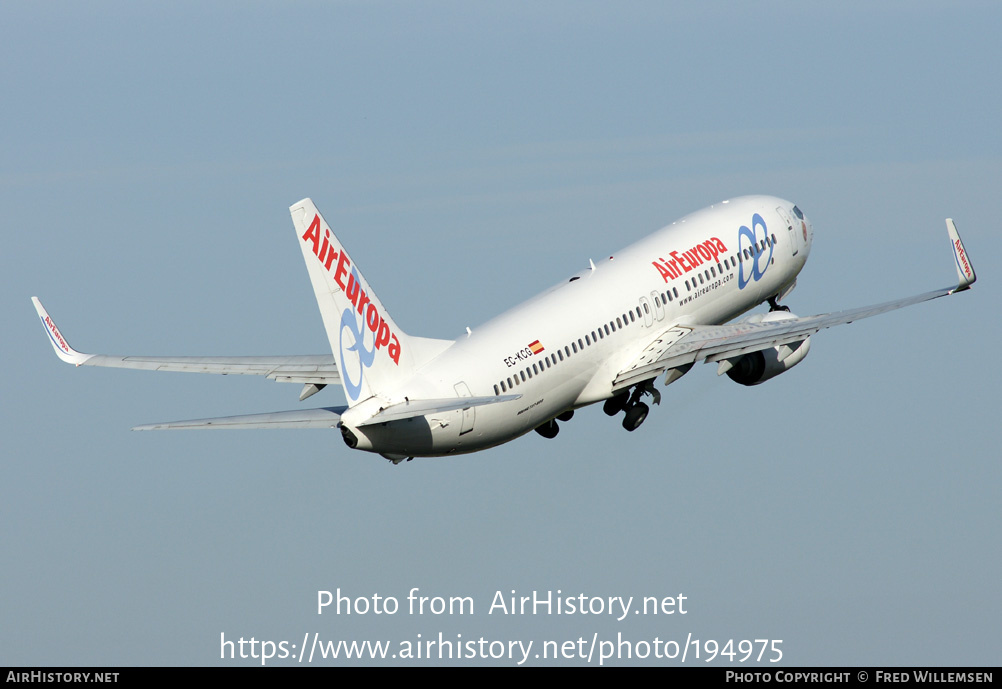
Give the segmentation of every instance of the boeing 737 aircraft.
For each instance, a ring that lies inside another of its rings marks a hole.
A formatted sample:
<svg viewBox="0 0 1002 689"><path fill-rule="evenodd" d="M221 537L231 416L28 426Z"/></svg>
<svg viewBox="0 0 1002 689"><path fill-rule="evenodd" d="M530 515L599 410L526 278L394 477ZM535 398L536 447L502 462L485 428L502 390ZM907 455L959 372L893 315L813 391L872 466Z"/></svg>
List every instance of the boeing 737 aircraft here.
<svg viewBox="0 0 1002 689"><path fill-rule="evenodd" d="M609 416L621 415L625 430L634 432L649 415L645 397L661 401L654 381L663 374L665 386L679 379L699 361L717 363L717 371L744 385L757 385L794 367L809 353L810 336L824 329L968 289L977 279L952 219L945 220L958 273L958 285L878 305L800 318L779 303L792 291L811 248L814 228L797 205L772 196L748 196L723 202L686 216L452 341L409 336L399 328L310 199L301 200L289 209L330 343L331 354L276 357L165 357L90 355L72 349L36 297L31 298L59 359L75 365L264 376L277 381L303 384L300 401L333 383L342 384L348 405L138 426L136 430L206 428L338 428L348 447L377 453L396 463L409 458L467 453L501 445L533 430L552 439L577 408L601 402ZM728 323L764 302L771 310Z"/></svg>

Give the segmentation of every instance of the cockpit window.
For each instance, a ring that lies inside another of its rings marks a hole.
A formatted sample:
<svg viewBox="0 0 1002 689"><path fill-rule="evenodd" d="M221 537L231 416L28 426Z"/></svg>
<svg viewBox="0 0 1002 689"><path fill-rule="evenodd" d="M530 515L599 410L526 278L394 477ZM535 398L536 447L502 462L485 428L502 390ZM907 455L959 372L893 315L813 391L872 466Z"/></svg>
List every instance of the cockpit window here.
<svg viewBox="0 0 1002 689"><path fill-rule="evenodd" d="M797 218L803 220L804 216L801 210L796 206L793 206L793 211Z"/></svg>

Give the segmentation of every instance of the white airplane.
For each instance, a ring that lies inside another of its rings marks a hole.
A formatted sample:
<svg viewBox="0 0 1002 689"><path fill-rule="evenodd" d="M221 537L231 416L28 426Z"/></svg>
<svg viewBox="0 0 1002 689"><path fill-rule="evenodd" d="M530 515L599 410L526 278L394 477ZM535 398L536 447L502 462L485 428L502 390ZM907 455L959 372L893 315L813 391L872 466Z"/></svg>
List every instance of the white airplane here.
<svg viewBox="0 0 1002 689"><path fill-rule="evenodd" d="M551 439L578 408L603 401L606 415L624 414L622 426L635 431L649 415L644 396L661 401L654 383L663 373L665 386L679 379L698 361L718 363L717 371L744 385L757 385L794 367L808 354L811 335L824 329L968 289L977 279L952 219L946 221L958 275L958 285L873 306L800 318L778 303L791 292L812 248L813 226L795 204L772 196L748 196L723 202L684 217L477 328L452 341L409 336L399 328L309 198L289 208L333 354L275 357L155 357L82 354L71 348L36 297L31 298L59 359L77 365L265 376L276 381L302 383L301 401L333 382L342 384L348 405L137 426L135 430L206 428L339 428L348 447L378 453L395 463L415 457L468 453L500 445L534 430ZM771 311L728 322L767 301Z"/></svg>

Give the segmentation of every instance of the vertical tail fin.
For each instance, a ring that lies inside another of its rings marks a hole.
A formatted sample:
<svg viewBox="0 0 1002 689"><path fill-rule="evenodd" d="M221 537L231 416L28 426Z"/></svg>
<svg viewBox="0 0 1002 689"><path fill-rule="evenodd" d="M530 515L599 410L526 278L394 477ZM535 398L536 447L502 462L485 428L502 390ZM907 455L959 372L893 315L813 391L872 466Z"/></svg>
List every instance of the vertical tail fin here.
<svg viewBox="0 0 1002 689"><path fill-rule="evenodd" d="M408 336L397 326L312 201L307 197L289 208L334 357L336 357L349 406L390 388L411 376L416 368L447 347L452 342L427 340Z"/></svg>

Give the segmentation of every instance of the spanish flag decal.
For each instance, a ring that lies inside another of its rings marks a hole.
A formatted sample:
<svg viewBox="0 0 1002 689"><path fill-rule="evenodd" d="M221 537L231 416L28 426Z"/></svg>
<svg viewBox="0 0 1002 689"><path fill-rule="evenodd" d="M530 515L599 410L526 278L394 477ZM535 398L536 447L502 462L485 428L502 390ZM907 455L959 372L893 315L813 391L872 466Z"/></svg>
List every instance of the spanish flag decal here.
<svg viewBox="0 0 1002 689"><path fill-rule="evenodd" d="M528 345L529 349L531 350L534 355L540 353L544 351L544 347L540 343L538 339Z"/></svg>

